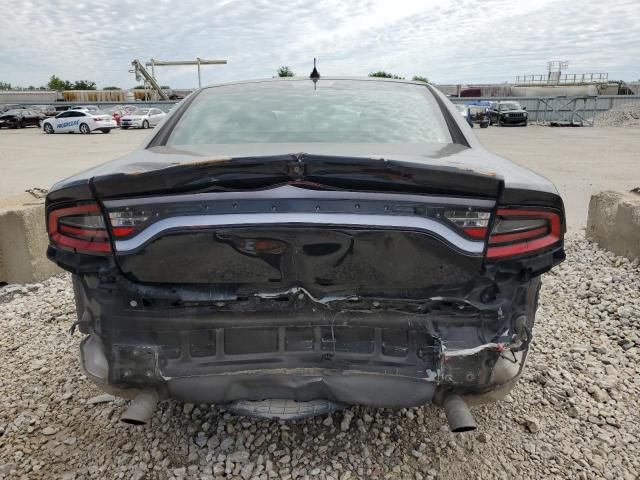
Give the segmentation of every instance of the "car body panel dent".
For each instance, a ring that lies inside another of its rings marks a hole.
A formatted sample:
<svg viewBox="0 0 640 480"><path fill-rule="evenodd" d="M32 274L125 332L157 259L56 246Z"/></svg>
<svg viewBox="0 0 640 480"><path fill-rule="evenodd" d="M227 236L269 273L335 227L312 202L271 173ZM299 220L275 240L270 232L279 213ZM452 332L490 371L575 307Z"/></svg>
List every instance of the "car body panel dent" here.
<svg viewBox="0 0 640 480"><path fill-rule="evenodd" d="M279 159L290 162L304 161L324 158L329 159L353 158L357 153L362 160L386 169L394 166L421 169L433 168L440 171L467 172L484 177L493 177L504 180L506 189L534 189L557 195L557 190L549 180L523 167L489 153L455 146L445 149L440 148L432 150L408 146L393 153L389 146L368 146L349 145L331 146L317 145L311 146L298 144L279 146L280 152L283 148L296 153L276 154L278 147L265 144L245 149L238 146L217 146L185 152L176 152L173 148L156 147L152 150L141 150L122 158L91 169L57 183L52 189L54 191L69 181L82 180L108 181L110 176L114 182L127 181L127 176L134 178L148 173L148 178L158 178L157 183L165 184L177 175L188 174L189 170L203 174L205 169L227 169L252 159L256 162L266 163ZM104 191L105 197L126 194L114 189L113 193ZM158 190L149 188L149 193ZM302 154L298 152L314 152Z"/></svg>

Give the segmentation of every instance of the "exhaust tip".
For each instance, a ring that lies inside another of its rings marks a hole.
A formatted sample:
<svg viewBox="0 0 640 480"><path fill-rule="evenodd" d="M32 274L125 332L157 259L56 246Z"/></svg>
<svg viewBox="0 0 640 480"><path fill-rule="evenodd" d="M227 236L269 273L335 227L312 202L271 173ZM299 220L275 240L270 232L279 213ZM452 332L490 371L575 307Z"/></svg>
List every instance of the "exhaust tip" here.
<svg viewBox="0 0 640 480"><path fill-rule="evenodd" d="M140 392L132 401L129 406L120 418L121 422L126 424L139 426L147 424L154 413L159 400L158 393L152 390Z"/></svg>
<svg viewBox="0 0 640 480"><path fill-rule="evenodd" d="M476 423L465 401L458 395L449 394L444 397L443 405L451 432L458 433L466 432L475 430L477 427Z"/></svg>
<svg viewBox="0 0 640 480"><path fill-rule="evenodd" d="M461 433L466 432L473 431L477 429L477 426L463 426L450 430L454 433Z"/></svg>
<svg viewBox="0 0 640 480"><path fill-rule="evenodd" d="M137 426L144 425L148 422L138 419L130 418L126 418L122 417L120 420L121 420L121 422L129 425L133 425Z"/></svg>

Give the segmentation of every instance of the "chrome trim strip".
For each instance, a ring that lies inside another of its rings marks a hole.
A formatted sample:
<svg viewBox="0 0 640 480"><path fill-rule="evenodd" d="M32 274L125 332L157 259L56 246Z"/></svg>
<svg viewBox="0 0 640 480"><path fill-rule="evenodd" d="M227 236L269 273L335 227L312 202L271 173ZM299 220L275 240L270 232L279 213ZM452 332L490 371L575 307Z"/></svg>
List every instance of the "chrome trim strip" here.
<svg viewBox="0 0 640 480"><path fill-rule="evenodd" d="M416 230L434 234L444 239L461 250L473 255L479 255L483 253L484 247L484 241L473 241L465 238L443 224L431 219L423 217L397 215L351 214L299 213L259 213L257 214L232 214L180 216L162 219L152 224L131 239L115 241L115 246L117 253L125 253L134 251L157 236L168 230L211 227L278 225L282 226L295 225L301 226L310 225L373 227L396 228L406 230Z"/></svg>
<svg viewBox="0 0 640 480"><path fill-rule="evenodd" d="M336 191L330 190L314 190L296 187L292 185L287 185L264 190L237 192L215 192L135 198L129 199L105 201L104 204L108 209L141 205L149 205L161 203L170 203L219 200L266 199L309 199L352 200L372 200L414 202L429 204L435 204L469 206L485 208L492 208L495 204L494 200L453 197L442 197L431 195L402 194L375 192Z"/></svg>

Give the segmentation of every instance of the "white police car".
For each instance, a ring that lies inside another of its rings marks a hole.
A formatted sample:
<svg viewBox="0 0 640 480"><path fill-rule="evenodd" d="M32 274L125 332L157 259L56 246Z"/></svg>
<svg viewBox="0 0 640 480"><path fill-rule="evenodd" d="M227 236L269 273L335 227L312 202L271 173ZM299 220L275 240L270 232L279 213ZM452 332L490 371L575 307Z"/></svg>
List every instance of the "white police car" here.
<svg viewBox="0 0 640 480"><path fill-rule="evenodd" d="M77 133L88 134L96 130L106 133L110 133L111 129L116 128L118 123L109 115L98 112L93 112L77 110L67 110L54 117L44 120L42 127L44 132L48 134L59 133Z"/></svg>

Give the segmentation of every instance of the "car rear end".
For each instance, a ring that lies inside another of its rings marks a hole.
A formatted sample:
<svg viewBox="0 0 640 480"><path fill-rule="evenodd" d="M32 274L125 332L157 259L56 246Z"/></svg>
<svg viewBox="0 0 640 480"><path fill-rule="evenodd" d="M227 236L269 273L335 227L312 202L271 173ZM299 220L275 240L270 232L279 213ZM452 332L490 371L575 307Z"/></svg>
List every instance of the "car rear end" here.
<svg viewBox="0 0 640 480"><path fill-rule="evenodd" d="M97 112L87 112L88 116L92 121L91 129L92 131L99 130L104 132L109 131L117 127L117 123L114 118L110 115L105 113Z"/></svg>
<svg viewBox="0 0 640 480"><path fill-rule="evenodd" d="M391 145L300 145L261 144L254 147L231 145L210 156L197 149L176 154L187 137L195 143L202 133L193 125L207 125L186 113L188 101L163 126L143 152L116 173L100 167L91 177L77 178L56 186L47 198L49 258L72 273L78 311L78 327L85 336L81 349L83 369L94 382L127 397L142 391L191 402L242 405L247 413L260 414L263 401L323 402L327 405L355 404L399 408L434 402L441 404L459 394L473 401L486 401L506 394L521 373L531 338L541 274L563 260L563 205L557 194L508 187L503 177L494 172L456 166L474 152L462 134L455 110L435 92L427 91L433 129L442 128L445 142L402 147ZM252 103L251 94L264 99L274 92L237 90L230 99L214 98L219 111L229 99L234 124L248 125L234 113L245 112L238 97ZM258 127L242 136L263 135L268 115L250 117ZM274 153L283 148L323 153ZM225 122L216 135L230 135ZM268 135L283 138L276 125ZM371 128L379 128L379 119L371 117ZM405 124L389 127L401 132Z"/></svg>

